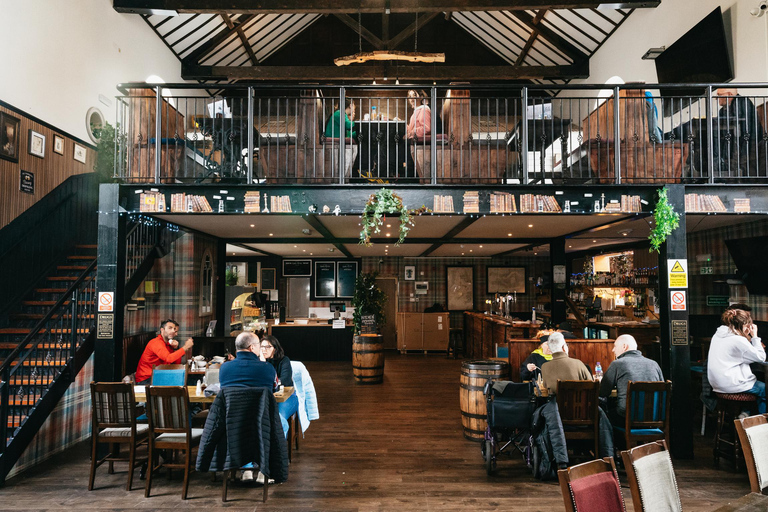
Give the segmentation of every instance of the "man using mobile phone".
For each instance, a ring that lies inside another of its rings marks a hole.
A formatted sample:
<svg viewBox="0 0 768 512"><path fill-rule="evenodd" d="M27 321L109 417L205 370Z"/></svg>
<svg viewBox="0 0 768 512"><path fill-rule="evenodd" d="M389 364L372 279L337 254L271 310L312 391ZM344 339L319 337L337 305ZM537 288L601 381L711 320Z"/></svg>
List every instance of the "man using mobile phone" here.
<svg viewBox="0 0 768 512"><path fill-rule="evenodd" d="M141 357L136 370L135 379L137 385L146 385L150 383L153 368L158 365L167 364L176 364L180 362L187 349L191 348L194 344L192 338L188 338L182 347L179 349L179 342L175 339L178 333L179 324L175 321L171 319L166 319L161 324L160 334L155 338L149 341Z"/></svg>

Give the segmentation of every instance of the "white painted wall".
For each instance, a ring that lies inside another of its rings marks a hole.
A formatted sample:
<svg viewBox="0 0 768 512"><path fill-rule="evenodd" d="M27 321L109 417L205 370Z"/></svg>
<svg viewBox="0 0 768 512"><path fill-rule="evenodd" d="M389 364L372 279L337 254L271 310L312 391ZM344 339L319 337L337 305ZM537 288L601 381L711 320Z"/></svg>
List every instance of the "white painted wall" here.
<svg viewBox="0 0 768 512"><path fill-rule="evenodd" d="M571 83L604 83L613 76L619 76L626 82L639 82L654 83L658 81L653 60L641 60L642 55L650 48L670 45L719 5L723 12L727 35L731 37L735 78L736 82L768 82L768 15L757 19L748 12L758 4L759 0L662 0L659 7L648 9L637 9L590 59L590 77L586 80L576 80Z"/></svg>
<svg viewBox="0 0 768 512"><path fill-rule="evenodd" d="M85 119L87 110L94 105L100 109L111 124L115 124L115 108L116 84L143 80L155 74L167 82L181 82L179 61L140 16L115 13L110 0L0 0L0 18L2 22L0 33L0 47L5 48L0 69L0 99L88 142ZM111 107L100 103L99 94L110 98Z"/></svg>

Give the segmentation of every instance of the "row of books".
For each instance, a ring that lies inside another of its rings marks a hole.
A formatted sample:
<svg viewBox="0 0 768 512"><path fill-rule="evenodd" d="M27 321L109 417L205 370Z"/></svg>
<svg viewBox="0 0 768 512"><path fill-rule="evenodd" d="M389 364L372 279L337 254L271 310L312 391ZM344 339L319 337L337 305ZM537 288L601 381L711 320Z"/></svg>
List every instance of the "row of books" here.
<svg viewBox="0 0 768 512"><path fill-rule="evenodd" d="M166 208L165 195L159 192L149 191L151 192L144 192L140 194L140 212L165 212Z"/></svg>
<svg viewBox="0 0 768 512"><path fill-rule="evenodd" d="M244 202L244 213L259 213L261 209L260 208L260 195L258 191L249 191L245 193Z"/></svg>
<svg viewBox="0 0 768 512"><path fill-rule="evenodd" d="M490 196L490 213L513 213L517 212L516 202L514 194L503 192L492 192Z"/></svg>
<svg viewBox="0 0 768 512"><path fill-rule="evenodd" d="M694 194L685 194L685 212L726 212L727 210L721 199L716 195Z"/></svg>
<svg viewBox="0 0 768 512"><path fill-rule="evenodd" d="M449 195L445 196L439 195L434 195L434 202L433 211L436 213L454 213L453 197Z"/></svg>
<svg viewBox="0 0 768 512"><path fill-rule="evenodd" d="M270 199L271 212L276 213L288 213L292 212L290 198L287 194L286 196L271 196Z"/></svg>
<svg viewBox="0 0 768 512"><path fill-rule="evenodd" d="M466 191L463 196L463 209L464 213L479 213L479 191Z"/></svg>
<svg viewBox="0 0 768 512"><path fill-rule="evenodd" d="M559 213L562 211L554 196L526 194L521 194L520 203L521 203L520 208L521 213L540 212L548 212Z"/></svg>
<svg viewBox="0 0 768 512"><path fill-rule="evenodd" d="M622 195L621 198L620 207L622 212L642 212L642 205L640 196L634 195Z"/></svg>
<svg viewBox="0 0 768 512"><path fill-rule="evenodd" d="M181 193L171 194L171 212L211 212L213 211L206 197L202 195L197 195Z"/></svg>

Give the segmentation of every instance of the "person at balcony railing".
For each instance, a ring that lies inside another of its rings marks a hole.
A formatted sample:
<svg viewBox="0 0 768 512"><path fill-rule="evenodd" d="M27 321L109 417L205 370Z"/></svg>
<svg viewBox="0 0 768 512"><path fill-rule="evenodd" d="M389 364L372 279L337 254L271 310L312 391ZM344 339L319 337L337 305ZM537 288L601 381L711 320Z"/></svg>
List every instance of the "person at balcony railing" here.
<svg viewBox="0 0 768 512"><path fill-rule="evenodd" d="M655 137L654 142L661 142L663 139L663 134L658 122L658 111L651 92L649 91L645 91L645 95L647 103L647 112L649 132L649 137Z"/></svg>
<svg viewBox="0 0 768 512"><path fill-rule="evenodd" d="M751 98L740 96L736 88L721 88L716 91L720 108L718 112L718 123L719 145L716 140L713 149L715 160L723 168L729 168L729 164L734 170L746 167L747 159L752 160L750 168L755 166L754 156L756 144L763 139L763 128L758 119L757 112Z"/></svg>
<svg viewBox="0 0 768 512"><path fill-rule="evenodd" d="M412 110L412 114L406 132L407 139L414 139L418 142L422 141L431 134L431 112L425 91L409 90L407 94L408 98L408 102Z"/></svg>
<svg viewBox="0 0 768 512"><path fill-rule="evenodd" d="M349 137L353 138L357 135L354 129L355 109L355 104L348 97L345 101L344 117L345 137ZM341 113L338 107L328 120L326 125L325 136L331 138L341 138Z"/></svg>

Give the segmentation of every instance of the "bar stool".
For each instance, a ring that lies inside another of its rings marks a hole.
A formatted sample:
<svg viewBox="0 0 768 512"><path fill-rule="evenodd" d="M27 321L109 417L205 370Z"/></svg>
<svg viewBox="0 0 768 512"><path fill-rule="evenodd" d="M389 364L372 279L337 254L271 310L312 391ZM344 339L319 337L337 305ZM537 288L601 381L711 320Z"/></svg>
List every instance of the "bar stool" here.
<svg viewBox="0 0 768 512"><path fill-rule="evenodd" d="M751 415L757 414L758 410L756 395L748 393L715 393L717 400L717 426L715 434L714 457L714 464L718 468L721 455L733 461L736 470L740 470L740 462L744 461L740 442L735 430L733 421L744 409L748 409Z"/></svg>
<svg viewBox="0 0 768 512"><path fill-rule="evenodd" d="M463 335L463 328L457 328L451 327L449 333L449 342L447 350L447 356L450 357L452 353L455 360L458 356L459 349L464 354Z"/></svg>

